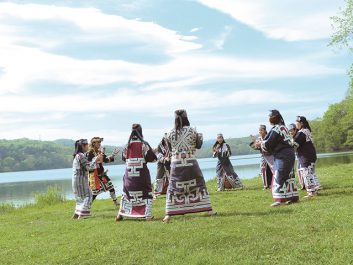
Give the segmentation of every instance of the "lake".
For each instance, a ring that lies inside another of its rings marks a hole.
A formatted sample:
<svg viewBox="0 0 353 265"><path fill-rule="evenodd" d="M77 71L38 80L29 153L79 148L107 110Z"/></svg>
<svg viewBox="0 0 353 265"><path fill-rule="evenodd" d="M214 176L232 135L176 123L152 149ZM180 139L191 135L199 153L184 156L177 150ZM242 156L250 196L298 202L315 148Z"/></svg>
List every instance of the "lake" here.
<svg viewBox="0 0 353 265"><path fill-rule="evenodd" d="M71 184L72 168L65 169L46 170L36 171L28 171L4 173L0 173L0 203L9 202L16 205L20 205L33 202L35 193L46 193L48 186L57 186L62 189L63 193L67 199L73 199L73 194ZM235 156L231 158L234 168L241 179L248 179L258 176L259 172L260 155L255 155ZM347 152L345 153L318 154L318 166L325 166L334 164L353 163L353 152ZM120 195L122 190L122 179L126 165L106 165L105 168L109 170L108 174L111 178L116 189L118 195ZM217 159L209 158L198 160L206 181L215 178L215 168L217 163ZM156 175L156 164L152 163L148 165L151 175L153 181ZM98 199L102 199L109 198L109 193L99 194ZM259 180L259 189L262 185Z"/></svg>

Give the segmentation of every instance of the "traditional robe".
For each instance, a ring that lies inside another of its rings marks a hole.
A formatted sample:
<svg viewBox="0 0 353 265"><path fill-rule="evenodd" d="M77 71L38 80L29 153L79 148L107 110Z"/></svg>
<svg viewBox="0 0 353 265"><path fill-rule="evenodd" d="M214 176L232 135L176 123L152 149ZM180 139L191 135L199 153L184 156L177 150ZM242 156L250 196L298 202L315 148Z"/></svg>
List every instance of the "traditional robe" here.
<svg viewBox="0 0 353 265"><path fill-rule="evenodd" d="M155 190L155 194L166 194L169 182L170 168L171 163L170 161L171 155L171 151L170 153L171 148L170 144L165 140L167 139L163 139L161 143L158 145L157 152L157 172ZM170 158L167 161L166 158Z"/></svg>
<svg viewBox="0 0 353 265"><path fill-rule="evenodd" d="M152 205L153 199L151 179L149 170L147 166L147 162L154 162L157 158L152 149L147 142L143 142L136 138L132 138L131 142L128 145L123 151L122 158L126 163L126 168L123 180L123 193L120 206L119 215L134 218L148 218L152 217Z"/></svg>
<svg viewBox="0 0 353 265"><path fill-rule="evenodd" d="M216 167L217 179L217 189L218 191L222 191L226 189L231 189L240 188L244 187L239 177L234 170L234 168L230 160L231 152L230 146L226 143L224 142L221 144L217 144L213 156L218 158L218 162Z"/></svg>
<svg viewBox="0 0 353 265"><path fill-rule="evenodd" d="M76 204L75 210L75 214L79 216L91 216L91 211L92 193L89 187L88 178L89 163L88 162L85 155L82 153L78 153L75 157L73 161L73 169L72 186L75 198Z"/></svg>
<svg viewBox="0 0 353 265"><path fill-rule="evenodd" d="M203 175L201 171L195 155L196 149L200 149L202 145L202 135L197 133L195 129L189 126L185 126L179 131L174 129L168 134L168 139L171 144L172 150L171 171L169 184L166 199L166 215L179 215L199 212L212 211L211 203Z"/></svg>
<svg viewBox="0 0 353 265"><path fill-rule="evenodd" d="M313 139L312 135L309 129L305 129L303 128L297 132L297 133L294 137L293 141L296 148L298 160L298 174L302 179L304 183L303 183L305 187L308 192L315 192L320 189L320 184L315 172L315 164L317 159L316 150L314 146Z"/></svg>
<svg viewBox="0 0 353 265"><path fill-rule="evenodd" d="M269 152L273 154L274 160L274 166L275 174L273 178L272 187L272 193L273 201L278 202L282 202L299 201L299 196L298 189L293 175L293 171L295 160L295 156L294 149L292 145L288 130L284 125L275 125L268 134L265 138L262 143L262 150L265 152Z"/></svg>
<svg viewBox="0 0 353 265"><path fill-rule="evenodd" d="M98 195L103 192L109 191L110 193L111 198L115 201L117 200L116 196L114 186L111 180L108 176L106 171L104 170L103 163L99 163L95 161L98 155L102 154L103 156L103 162L105 163L109 163L114 161L114 157L108 157L99 150L96 153L93 149L87 153L87 157L88 161L92 164L92 166L89 172L89 181L90 187L94 196L96 197Z"/></svg>
<svg viewBox="0 0 353 265"><path fill-rule="evenodd" d="M265 188L271 188L272 180L275 171L274 168L274 159L273 155L267 152L265 152L260 148L256 148L255 146L255 142L251 142L249 146L256 150L259 150L261 154L260 170L260 174L262 179L264 189ZM258 140L263 141L263 140L260 136Z"/></svg>

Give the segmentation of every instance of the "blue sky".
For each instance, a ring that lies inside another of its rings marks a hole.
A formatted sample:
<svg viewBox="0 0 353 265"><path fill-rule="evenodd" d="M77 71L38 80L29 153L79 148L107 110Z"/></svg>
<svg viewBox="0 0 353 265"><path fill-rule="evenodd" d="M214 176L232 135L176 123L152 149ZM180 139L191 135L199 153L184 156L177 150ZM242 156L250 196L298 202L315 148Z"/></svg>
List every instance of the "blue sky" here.
<svg viewBox="0 0 353 265"><path fill-rule="evenodd" d="M167 130L172 129L175 109L186 108L193 126L204 134L205 139L213 139L218 132L223 132L226 137L240 137L255 133L260 123L267 123L268 109L277 108L282 112L287 123L292 122L299 113L311 119L321 116L329 105L342 99L348 87L347 69L352 61L352 55L327 46L332 31L329 17L335 15L344 4L344 0L289 0L285 1L267 0L244 1L240 0L148 0L68 1L40 0L34 1L0 1L0 95L1 101L0 138L12 139L24 137L47 140L62 138L90 138L94 136L103 136L108 144L122 144L127 141L132 123L142 123L146 141L156 144Z"/></svg>

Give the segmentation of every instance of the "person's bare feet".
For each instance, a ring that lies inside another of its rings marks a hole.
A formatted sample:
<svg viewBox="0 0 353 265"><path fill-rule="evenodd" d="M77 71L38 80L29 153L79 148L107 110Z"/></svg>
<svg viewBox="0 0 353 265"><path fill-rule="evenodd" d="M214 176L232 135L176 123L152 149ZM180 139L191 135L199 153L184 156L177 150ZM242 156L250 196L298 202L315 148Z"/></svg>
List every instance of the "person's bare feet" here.
<svg viewBox="0 0 353 265"><path fill-rule="evenodd" d="M307 192L309 193L305 196L303 197L306 198L312 198L316 196L317 196L317 192Z"/></svg>
<svg viewBox="0 0 353 265"><path fill-rule="evenodd" d="M275 207L287 205L289 204L279 202L275 202L270 205L272 207Z"/></svg>
<svg viewBox="0 0 353 265"><path fill-rule="evenodd" d="M75 213L72 217L72 219L78 219L79 215Z"/></svg>
<svg viewBox="0 0 353 265"><path fill-rule="evenodd" d="M208 215L210 216L214 216L218 214L218 213L212 210L210 211L208 211Z"/></svg>
<svg viewBox="0 0 353 265"><path fill-rule="evenodd" d="M162 223L170 223L170 221L171 217L168 215L166 215L162 221L164 222Z"/></svg>
<svg viewBox="0 0 353 265"><path fill-rule="evenodd" d="M115 219L116 222L122 221L123 220L123 216L119 215L117 215Z"/></svg>

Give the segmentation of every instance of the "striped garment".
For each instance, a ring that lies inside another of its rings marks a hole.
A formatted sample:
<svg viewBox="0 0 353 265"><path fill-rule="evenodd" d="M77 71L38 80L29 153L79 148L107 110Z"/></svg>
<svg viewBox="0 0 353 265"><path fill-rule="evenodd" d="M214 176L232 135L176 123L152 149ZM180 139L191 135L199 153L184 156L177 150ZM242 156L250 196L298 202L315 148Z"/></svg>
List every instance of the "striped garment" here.
<svg viewBox="0 0 353 265"><path fill-rule="evenodd" d="M82 153L78 153L75 157L73 161L73 169L72 186L75 198L76 204L75 210L75 214L79 216L90 216L92 211L90 211L92 200L92 193L89 186L88 181L88 162L85 155Z"/></svg>

